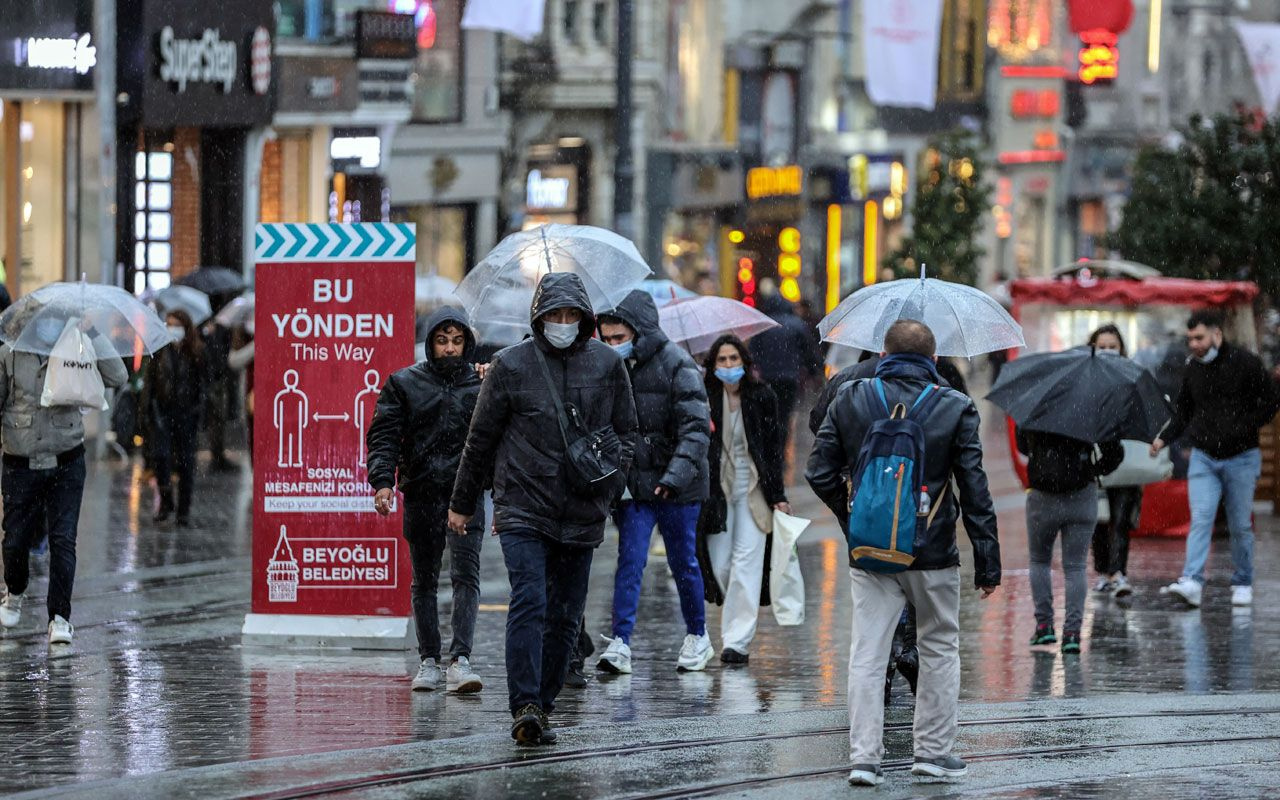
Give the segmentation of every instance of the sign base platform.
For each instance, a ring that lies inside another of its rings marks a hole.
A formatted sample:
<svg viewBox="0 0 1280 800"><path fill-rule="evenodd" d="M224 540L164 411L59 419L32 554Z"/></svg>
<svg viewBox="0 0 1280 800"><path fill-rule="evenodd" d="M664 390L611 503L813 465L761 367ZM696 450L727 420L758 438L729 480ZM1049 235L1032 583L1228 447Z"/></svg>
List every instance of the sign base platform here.
<svg viewBox="0 0 1280 800"><path fill-rule="evenodd" d="M292 647L318 647L369 650L405 650L416 646L416 632L410 617L366 616L362 617L283 614L261 614L251 613L246 615L242 631L242 643L246 645L266 645Z"/></svg>

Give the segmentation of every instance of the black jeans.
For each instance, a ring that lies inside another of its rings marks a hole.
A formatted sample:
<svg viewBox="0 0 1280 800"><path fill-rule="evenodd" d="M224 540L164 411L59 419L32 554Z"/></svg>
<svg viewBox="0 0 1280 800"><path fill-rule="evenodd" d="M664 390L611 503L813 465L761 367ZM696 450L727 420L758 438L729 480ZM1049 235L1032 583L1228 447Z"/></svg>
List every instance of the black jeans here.
<svg viewBox="0 0 1280 800"><path fill-rule="evenodd" d="M156 437L157 441L153 453L153 467L163 508L172 505L173 499L170 486L173 473L177 473L178 480L177 495L177 516L184 519L189 515L192 502L198 441L198 420L193 417L189 419L170 419L163 422L164 432Z"/></svg>
<svg viewBox="0 0 1280 800"><path fill-rule="evenodd" d="M230 390L230 376L220 378L209 381L206 388L205 421L210 452L214 462L225 461L225 430L227 421Z"/></svg>
<svg viewBox="0 0 1280 800"><path fill-rule="evenodd" d="M514 714L526 705L535 705L550 714L562 688L575 647L587 595L593 549L560 545L531 530L517 529L500 532L500 538L511 587L511 595L506 631L506 661L510 710Z"/></svg>
<svg viewBox="0 0 1280 800"><path fill-rule="evenodd" d="M1106 492L1110 513L1110 521L1096 526L1092 544L1095 571L1108 577L1118 572L1126 575L1131 533L1137 527L1141 511L1143 492L1142 487L1107 488Z"/></svg>
<svg viewBox="0 0 1280 800"><path fill-rule="evenodd" d="M47 531L50 551L50 576L47 603L49 619L57 615L69 620L76 565L76 545L78 521L86 474L85 458L83 453L54 469L35 470L4 463L0 488L3 494L3 546L4 580L9 591L16 595L25 594L29 581L29 555L31 549Z"/></svg>
<svg viewBox="0 0 1280 800"><path fill-rule="evenodd" d="M405 503L403 530L409 546L413 574L411 592L420 659L440 659L442 648L437 602L438 585L444 551L447 546L450 553L450 579L452 586L452 600L450 661L462 657L470 657L479 604L480 553L484 534L484 513L475 514L464 537L447 531L447 516L449 497L445 495Z"/></svg>

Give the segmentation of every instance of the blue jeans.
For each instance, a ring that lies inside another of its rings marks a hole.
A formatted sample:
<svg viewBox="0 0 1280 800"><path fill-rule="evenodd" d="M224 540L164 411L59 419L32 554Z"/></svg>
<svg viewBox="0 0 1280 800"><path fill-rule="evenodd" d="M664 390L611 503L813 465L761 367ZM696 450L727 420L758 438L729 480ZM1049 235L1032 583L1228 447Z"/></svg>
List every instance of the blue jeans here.
<svg viewBox="0 0 1280 800"><path fill-rule="evenodd" d="M593 548L563 546L531 530L517 529L500 531L500 540L511 586L511 594L506 630L506 662L510 709L513 715L526 705L536 705L549 714L554 708L554 702L562 688L574 650L586 600Z"/></svg>
<svg viewBox="0 0 1280 800"><path fill-rule="evenodd" d="M1215 518L1220 500L1224 503L1228 522L1234 571L1231 582L1233 586L1251 586L1253 578L1253 550L1252 505L1261 468L1261 452L1255 448L1234 457L1222 460L1214 459L1198 449L1193 448L1188 471L1188 485L1191 523L1186 545L1186 559L1182 575L1204 584L1204 571L1209 552Z"/></svg>
<svg viewBox="0 0 1280 800"><path fill-rule="evenodd" d="M629 502L622 503L620 514L618 562L614 589L612 635L628 644L635 625L643 574L646 564L653 527L657 525L665 543L668 563L675 580L687 633L700 636L705 634L704 587L696 553L696 527L702 503L679 504L662 502Z"/></svg>
<svg viewBox="0 0 1280 800"><path fill-rule="evenodd" d="M86 474L85 455L81 455L52 469L35 470L8 464L4 464L0 486L3 492L3 548L4 580L8 590L16 595L25 594L29 581L29 556L32 548L47 532L50 555L50 572L47 606L50 621L56 615L69 620L76 565L76 545L79 515Z"/></svg>

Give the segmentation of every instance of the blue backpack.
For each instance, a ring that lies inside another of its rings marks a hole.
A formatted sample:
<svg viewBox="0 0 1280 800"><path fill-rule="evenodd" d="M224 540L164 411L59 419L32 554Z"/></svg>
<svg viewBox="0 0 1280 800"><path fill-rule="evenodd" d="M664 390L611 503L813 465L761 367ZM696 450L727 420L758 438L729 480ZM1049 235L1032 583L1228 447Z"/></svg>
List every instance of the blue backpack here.
<svg viewBox="0 0 1280 800"><path fill-rule="evenodd" d="M847 534L851 565L874 572L895 573L907 570L914 561L914 548L917 535L928 526L941 503L941 497L927 509L921 507L921 493L924 486L925 464L925 434L922 426L944 392L936 385L927 385L909 410L901 403L890 410L881 379L877 378L869 383L874 392L863 390L861 396L873 422L864 437L853 473L849 521Z"/></svg>

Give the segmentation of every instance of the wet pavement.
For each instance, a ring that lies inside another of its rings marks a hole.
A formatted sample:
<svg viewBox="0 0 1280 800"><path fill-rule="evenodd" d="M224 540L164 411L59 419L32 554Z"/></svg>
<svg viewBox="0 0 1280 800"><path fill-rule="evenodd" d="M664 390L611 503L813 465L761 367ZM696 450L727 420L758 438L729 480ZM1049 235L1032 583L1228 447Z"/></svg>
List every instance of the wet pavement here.
<svg viewBox="0 0 1280 800"><path fill-rule="evenodd" d="M43 635L44 566L37 566L22 625L0 637L0 721L10 756L0 765L0 793L48 789L61 796L242 796L346 776L400 759L444 770L474 762L515 759L508 740L502 650L507 584L496 539L485 540L481 607L473 664L488 685L478 698L409 692L414 655L242 648L238 630L249 605L250 479L247 472L203 474L190 530L150 524L152 494L139 467L116 460L95 465L84 502L74 614L76 641L70 649L50 652ZM555 718L567 729L557 754L628 748L631 742L681 742L742 732L801 731L804 735L774 745L748 741L654 751L627 767L639 782L611 784L599 758L569 770L545 766L517 779L503 766L483 774L435 775L339 790L349 796L559 796L683 796L716 786L710 793L825 793L844 787L841 723L849 631L847 571L837 527L806 490L791 490L797 513L819 520L799 545L807 589L807 624L780 629L765 610L749 666L678 675L673 667L683 633L677 597L662 559L651 557L633 646L635 674L564 692ZM1126 604L1091 595L1086 612L1083 656L1027 648L1032 627L1022 500L998 421L985 426L989 470L1000 516L1005 585L986 603L963 593L962 688L966 718L1083 714L1280 707L1280 519L1258 514L1256 606L1231 609L1225 542L1215 543L1203 609L1184 612L1157 591L1181 569L1182 540L1135 539L1131 572L1138 594ZM1276 715L1235 715L1185 718L1134 717L1120 724L1055 720L963 729L962 752L999 754L1018 748L1084 748L1079 754L1023 754L1005 771L997 757L977 763L969 782L934 791L1008 797L1046 796L1070 783L1070 796L1154 796L1171 780L1197 795L1230 786L1229 796L1259 796L1257 786L1276 786L1275 739L1212 746L1203 741L1275 732ZM615 537L597 551L586 618L593 632L607 632ZM890 724L908 723L912 699L901 680L890 711ZM887 760L909 757L909 736L890 730ZM919 790L894 772L877 797ZM735 776L761 777L762 771L788 781L735 786ZM268 784L253 784L258 767L273 777ZM719 610L712 608L708 622L715 640ZM1271 755L1259 766L1249 754L1265 750ZM441 595L442 614L447 620L448 588Z"/></svg>

